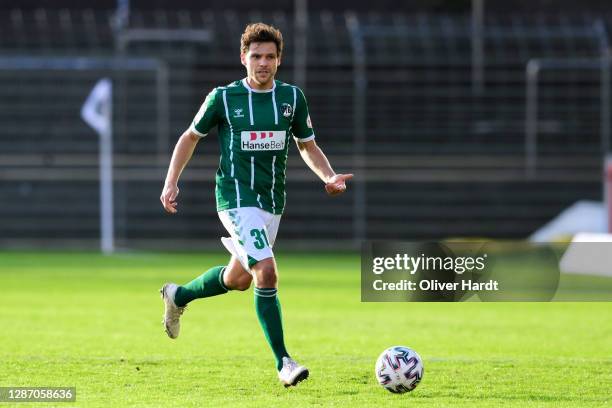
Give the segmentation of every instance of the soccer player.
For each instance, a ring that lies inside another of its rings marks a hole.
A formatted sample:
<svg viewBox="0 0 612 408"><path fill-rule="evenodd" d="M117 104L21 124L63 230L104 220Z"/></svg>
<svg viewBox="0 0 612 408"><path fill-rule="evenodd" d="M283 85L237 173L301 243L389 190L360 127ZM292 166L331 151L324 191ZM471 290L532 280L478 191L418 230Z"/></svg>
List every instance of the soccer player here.
<svg viewBox="0 0 612 408"><path fill-rule="evenodd" d="M188 130L183 133L175 146L160 199L166 211L172 214L177 212L178 181L197 144L214 126L218 128L221 155L216 177L216 200L218 215L230 237L220 239L232 257L227 265L213 267L187 284L166 283L160 291L165 305L164 324L167 335L175 339L179 334L180 324L179 320L187 304L196 299L224 294L231 290L247 290L254 279L255 309L266 338L275 356L279 379L286 387L295 385L309 376L308 369L292 360L285 347L277 283L278 270L272 250L285 204L285 175L290 137L294 137L301 156L309 167L324 183L326 192L333 196L346 191L346 180L352 178L353 174L336 174L316 142L304 94L298 87L274 79L280 63L283 49L282 33L274 27L261 23L247 25L241 39L240 59L246 70L246 78L214 89L209 93Z"/></svg>

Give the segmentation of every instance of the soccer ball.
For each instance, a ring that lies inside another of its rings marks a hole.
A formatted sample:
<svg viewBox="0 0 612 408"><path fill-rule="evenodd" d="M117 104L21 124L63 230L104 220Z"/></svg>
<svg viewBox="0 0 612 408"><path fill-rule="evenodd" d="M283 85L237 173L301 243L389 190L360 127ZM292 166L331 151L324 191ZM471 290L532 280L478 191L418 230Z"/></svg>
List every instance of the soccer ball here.
<svg viewBox="0 0 612 408"><path fill-rule="evenodd" d="M395 346L387 349L377 358L375 369L375 374L379 384L388 390L393 393L405 393L413 390L419 383L423 376L424 369L422 361L419 355L413 350L407 347L401 346Z"/></svg>

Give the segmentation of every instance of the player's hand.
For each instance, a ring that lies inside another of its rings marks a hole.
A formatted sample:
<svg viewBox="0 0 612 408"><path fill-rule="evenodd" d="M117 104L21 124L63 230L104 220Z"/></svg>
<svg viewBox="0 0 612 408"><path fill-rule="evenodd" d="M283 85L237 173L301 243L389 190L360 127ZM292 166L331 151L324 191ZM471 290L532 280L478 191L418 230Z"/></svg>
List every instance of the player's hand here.
<svg viewBox="0 0 612 408"><path fill-rule="evenodd" d="M160 199L164 208L167 213L173 214L177 213L177 204L176 199L179 193L179 189L178 189L177 185L165 184Z"/></svg>
<svg viewBox="0 0 612 408"><path fill-rule="evenodd" d="M330 196L334 196L343 193L346 189L346 184L345 182L353 177L353 174L336 174L328 180L325 186L325 190Z"/></svg>

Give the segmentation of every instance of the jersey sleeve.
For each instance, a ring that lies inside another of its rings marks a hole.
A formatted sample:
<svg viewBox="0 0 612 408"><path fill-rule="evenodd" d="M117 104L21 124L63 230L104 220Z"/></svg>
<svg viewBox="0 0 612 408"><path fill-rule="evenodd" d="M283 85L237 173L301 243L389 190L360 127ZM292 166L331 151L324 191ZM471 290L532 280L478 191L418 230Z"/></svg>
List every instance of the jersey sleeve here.
<svg viewBox="0 0 612 408"><path fill-rule="evenodd" d="M210 130L218 124L221 117L218 108L217 99L218 93L218 89L214 88L207 96L193 120L189 130L202 137L206 136Z"/></svg>
<svg viewBox="0 0 612 408"><path fill-rule="evenodd" d="M300 142L304 142L312 140L316 137L312 125L306 99L301 89L296 87L295 89L297 93L295 111L292 126L292 132L295 139Z"/></svg>

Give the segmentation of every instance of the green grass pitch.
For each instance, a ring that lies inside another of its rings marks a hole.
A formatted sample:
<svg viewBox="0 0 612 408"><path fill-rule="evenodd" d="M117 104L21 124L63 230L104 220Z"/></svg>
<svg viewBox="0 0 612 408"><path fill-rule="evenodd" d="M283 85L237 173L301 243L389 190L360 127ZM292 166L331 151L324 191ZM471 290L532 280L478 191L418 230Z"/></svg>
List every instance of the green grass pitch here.
<svg viewBox="0 0 612 408"><path fill-rule="evenodd" d="M226 254L166 254L130 253L107 257L89 253L8 253L0 253L0 386L77 386L77 403L55 406L111 407L203 407L242 406L265 407L498 407L599 407L612 405L612 303L360 303L359 258L355 255L279 254L280 291L287 345L294 358L311 368L311 377L296 388L284 389L277 381L273 359L255 316L252 291L231 293L190 303L182 321L181 337L170 341L160 325L163 307L157 291L165 281L186 282L209 267L227 262ZM407 345L418 351L425 362L424 379L412 394L394 395L377 385L372 368L379 353L391 345ZM23 404L19 407L54 404Z"/></svg>

